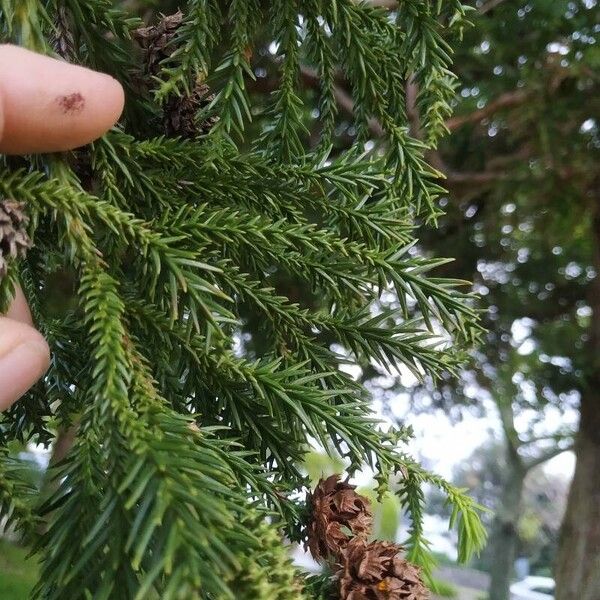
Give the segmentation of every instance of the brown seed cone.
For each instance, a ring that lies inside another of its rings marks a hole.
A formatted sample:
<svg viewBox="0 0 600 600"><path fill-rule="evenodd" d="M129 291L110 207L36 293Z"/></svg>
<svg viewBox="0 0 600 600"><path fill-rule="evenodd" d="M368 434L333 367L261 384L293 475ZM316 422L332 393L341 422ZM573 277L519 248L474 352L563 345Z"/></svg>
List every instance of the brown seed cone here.
<svg viewBox="0 0 600 600"><path fill-rule="evenodd" d="M198 123L197 116L200 111L207 108L215 97L208 86L199 78L190 94L181 96L173 94L165 101L163 116L164 129L167 136L180 136L189 140L209 131L218 120L214 115ZM139 28L133 32L133 36L138 42L144 51L145 73L150 76L157 76L160 71L160 63L167 58L176 50L176 46L171 43L183 21L183 14L180 10L174 14L167 16L163 15L159 23L155 26Z"/></svg>
<svg viewBox="0 0 600 600"><path fill-rule="evenodd" d="M8 261L12 259L25 258L27 251L32 245L26 229L29 222L29 218L24 211L24 204L9 200L2 200L0 203L0 278L4 277L7 272Z"/></svg>
<svg viewBox="0 0 600 600"><path fill-rule="evenodd" d="M55 50L61 57L70 62L76 62L77 52L74 37L71 30L68 11L64 5L59 4L56 11L56 15L54 23L54 31L51 40L53 46Z"/></svg>
<svg viewBox="0 0 600 600"><path fill-rule="evenodd" d="M145 54L145 65L147 73L153 76L157 75L160 69L160 65L161 61L170 56L175 50L175 46L169 45L183 21L183 14L179 9L176 13L167 16L163 15L159 23L155 26L144 27L136 29L132 33L133 38L138 42L143 49Z"/></svg>
<svg viewBox="0 0 600 600"><path fill-rule="evenodd" d="M340 475L333 475L320 481L315 490L309 498L309 503L311 510L311 519L308 529L308 547L313 557L318 560L332 556L338 558L353 536L368 537L372 526L372 516L369 500L355 492L356 487L340 480Z"/></svg>
<svg viewBox="0 0 600 600"><path fill-rule="evenodd" d="M428 600L430 595L421 578L420 569L407 561L400 556L401 546L388 542L376 541L369 543L363 538L355 537L348 544L342 554L341 568L338 574L340 586L340 600Z"/></svg>
<svg viewBox="0 0 600 600"><path fill-rule="evenodd" d="M215 97L211 92L209 86L199 80L190 96L174 96L168 99L165 105L163 118L166 136L180 136L189 140L209 131L219 119L214 115L202 121L197 120L198 113L209 106Z"/></svg>

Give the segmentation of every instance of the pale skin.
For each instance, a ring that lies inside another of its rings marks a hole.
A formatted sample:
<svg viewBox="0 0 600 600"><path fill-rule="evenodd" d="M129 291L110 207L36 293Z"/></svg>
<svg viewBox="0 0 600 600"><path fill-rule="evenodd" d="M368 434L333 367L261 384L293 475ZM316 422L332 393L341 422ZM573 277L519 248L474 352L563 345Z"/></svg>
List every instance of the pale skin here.
<svg viewBox="0 0 600 600"><path fill-rule="evenodd" d="M123 109L124 95L121 85L112 77L47 57L11 45L0 45L0 154L26 154L65 151L87 144L103 134L117 121ZM23 293L19 287L7 314L0 317L0 410L5 410L23 395L48 369L50 358L48 345L40 333L34 328L30 311Z"/></svg>

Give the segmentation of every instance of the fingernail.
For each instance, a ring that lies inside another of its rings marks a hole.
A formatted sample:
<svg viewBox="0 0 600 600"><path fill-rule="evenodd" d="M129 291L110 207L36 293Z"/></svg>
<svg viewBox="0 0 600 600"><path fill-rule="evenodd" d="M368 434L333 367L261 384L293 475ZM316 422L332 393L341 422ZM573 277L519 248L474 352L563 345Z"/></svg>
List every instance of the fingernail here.
<svg viewBox="0 0 600 600"><path fill-rule="evenodd" d="M0 357L0 411L7 408L24 394L46 371L48 364L48 348L43 342L29 341L23 343Z"/></svg>

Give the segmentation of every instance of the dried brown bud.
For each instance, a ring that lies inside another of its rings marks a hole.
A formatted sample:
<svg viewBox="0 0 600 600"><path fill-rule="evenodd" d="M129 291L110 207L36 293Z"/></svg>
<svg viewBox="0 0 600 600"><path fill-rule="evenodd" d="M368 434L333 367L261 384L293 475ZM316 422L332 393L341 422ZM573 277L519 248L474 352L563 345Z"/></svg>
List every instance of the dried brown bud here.
<svg viewBox="0 0 600 600"><path fill-rule="evenodd" d="M166 16L162 15L162 18L156 26L143 27L135 30L132 33L133 38L138 42L145 52L145 63L146 71L151 75L158 75L160 62L167 58L174 52L175 48L170 43L183 21L183 13L179 10L172 15Z"/></svg>
<svg viewBox="0 0 600 600"><path fill-rule="evenodd" d="M321 559L331 556L338 557L353 536L368 536L372 526L372 517L369 500L355 492L356 487L340 480L339 475L333 475L328 478L320 481L309 500L311 511L311 521L308 528L308 548L315 559Z"/></svg>
<svg viewBox="0 0 600 600"><path fill-rule="evenodd" d="M7 270L8 260L18 258L25 258L28 249L33 246L26 229L29 222L29 218L24 211L24 204L9 200L2 200L0 203L0 278L5 277Z"/></svg>
<svg viewBox="0 0 600 600"><path fill-rule="evenodd" d="M348 544L342 553L341 569L338 574L340 585L340 600L428 600L430 595L421 578L420 569L400 556L403 547L393 543L376 541L369 543L363 538L355 537Z"/></svg>
<svg viewBox="0 0 600 600"><path fill-rule="evenodd" d="M205 83L198 80L190 96L173 96L168 99L164 108L164 118L165 135L170 136L179 136L191 139L209 131L219 119L215 115L199 121L197 118L203 109L207 109L215 97Z"/></svg>

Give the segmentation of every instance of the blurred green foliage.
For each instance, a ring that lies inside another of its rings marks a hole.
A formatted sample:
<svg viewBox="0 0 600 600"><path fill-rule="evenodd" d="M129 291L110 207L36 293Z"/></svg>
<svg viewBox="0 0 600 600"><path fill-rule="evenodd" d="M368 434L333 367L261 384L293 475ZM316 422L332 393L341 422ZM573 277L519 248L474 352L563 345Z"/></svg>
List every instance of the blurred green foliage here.
<svg viewBox="0 0 600 600"><path fill-rule="evenodd" d="M28 597L37 579L38 573L38 567L33 559L27 559L27 550L8 541L0 539L0 598L3 600L26 600Z"/></svg>
<svg viewBox="0 0 600 600"><path fill-rule="evenodd" d="M445 598L458 598L458 589L453 585L449 583L443 581L435 580L435 585L431 588L435 590L436 595Z"/></svg>

